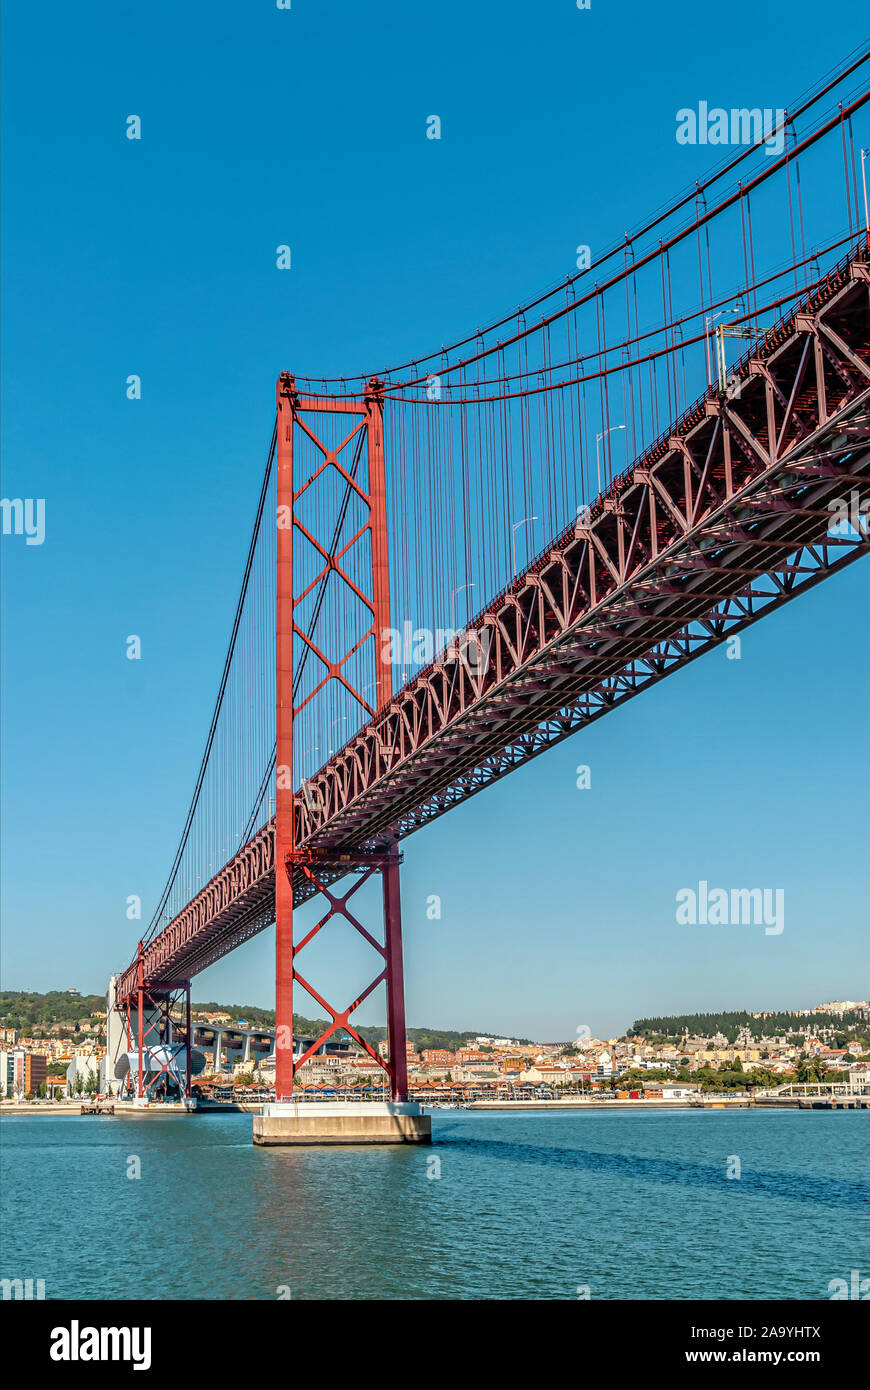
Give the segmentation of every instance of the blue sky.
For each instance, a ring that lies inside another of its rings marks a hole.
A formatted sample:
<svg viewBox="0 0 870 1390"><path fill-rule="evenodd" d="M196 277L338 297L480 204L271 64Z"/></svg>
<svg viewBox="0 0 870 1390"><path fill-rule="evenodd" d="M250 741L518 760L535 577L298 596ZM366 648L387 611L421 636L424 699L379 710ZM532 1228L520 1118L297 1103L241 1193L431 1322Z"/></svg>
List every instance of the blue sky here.
<svg viewBox="0 0 870 1390"><path fill-rule="evenodd" d="M583 13L570 1L421 5L294 0L290 12L268 3L32 5L13 0L5 8L4 495L46 498L46 543L34 548L4 537L4 983L11 988L99 990L133 950L137 927L123 915L127 894L140 893L147 918L166 874L195 775L226 644L269 434L277 371L348 373L403 360L474 329L572 271L577 243L608 244L708 168L711 150L676 145L673 113L698 102L781 107L839 61L861 33L864 0L841 0L834 26L803 0L699 9L597 0ZM870 566L859 563L745 634L740 662L714 652L407 842L403 884L409 1022L553 1036L620 1030L640 1014L726 1007L804 1006L829 997L866 997L866 609ZM699 881L785 888L786 931L677 927L673 894ZM271 931L197 979L195 996L272 1004L274 985ZM355 953L330 958L337 995L360 980ZM275 270L275 247L292 245L293 271ZM125 660L127 634L142 635L143 660ZM425 139L426 115L442 115L442 141ZM128 114L142 116L142 141L124 138ZM142 376L142 401L124 398L129 373ZM442 920L426 920L428 894L442 896ZM592 767L592 789L576 790L577 764Z"/></svg>

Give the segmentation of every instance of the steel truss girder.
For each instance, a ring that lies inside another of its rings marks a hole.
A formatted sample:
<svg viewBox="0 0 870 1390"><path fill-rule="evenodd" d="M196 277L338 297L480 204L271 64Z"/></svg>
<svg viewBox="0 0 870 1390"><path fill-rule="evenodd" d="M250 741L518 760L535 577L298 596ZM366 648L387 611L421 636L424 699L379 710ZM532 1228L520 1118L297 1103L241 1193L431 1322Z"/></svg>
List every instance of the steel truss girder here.
<svg viewBox="0 0 870 1390"><path fill-rule="evenodd" d="M296 846L330 851L401 838L662 677L868 551L867 535L829 538L830 505L854 488L866 507L870 489L870 304L867 250L861 249L834 269L817 290L769 330L732 370L724 397L709 393L684 414L592 508L587 525L572 525L468 627L490 639L486 662L472 663L461 643L415 676L309 782L307 802L295 795ZM147 978L196 973L274 921L274 824L257 834L146 948ZM120 998L135 986L135 962L119 980ZM294 876L294 900L310 895L303 876Z"/></svg>

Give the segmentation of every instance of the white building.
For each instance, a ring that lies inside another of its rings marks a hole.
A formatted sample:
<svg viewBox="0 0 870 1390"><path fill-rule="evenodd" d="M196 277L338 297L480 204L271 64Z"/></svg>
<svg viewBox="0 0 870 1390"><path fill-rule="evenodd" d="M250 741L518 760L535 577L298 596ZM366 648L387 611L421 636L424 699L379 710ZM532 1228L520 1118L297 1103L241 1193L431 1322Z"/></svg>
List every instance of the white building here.
<svg viewBox="0 0 870 1390"><path fill-rule="evenodd" d="M614 1072L613 1058L611 1052L604 1048L597 1056L596 1063L595 1075L600 1078L608 1078L613 1076Z"/></svg>
<svg viewBox="0 0 870 1390"><path fill-rule="evenodd" d="M78 1078L81 1077L83 1091L91 1077L96 1077L96 1088L99 1092L103 1086L103 1073L102 1060L90 1055L75 1055L71 1060L68 1066L66 1076L68 1092L70 1096L77 1094L76 1083Z"/></svg>
<svg viewBox="0 0 870 1390"><path fill-rule="evenodd" d="M11 1099L24 1092L24 1054L22 1050L14 1048L0 1051L0 1097Z"/></svg>

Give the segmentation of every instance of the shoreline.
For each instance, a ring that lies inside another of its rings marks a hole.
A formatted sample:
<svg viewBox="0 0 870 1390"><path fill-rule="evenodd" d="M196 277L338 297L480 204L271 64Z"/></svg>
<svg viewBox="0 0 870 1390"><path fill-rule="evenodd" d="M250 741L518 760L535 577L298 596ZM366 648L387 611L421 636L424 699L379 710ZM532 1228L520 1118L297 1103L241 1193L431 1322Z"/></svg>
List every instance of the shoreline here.
<svg viewBox="0 0 870 1390"><path fill-rule="evenodd" d="M486 1100L455 1106L428 1105L420 1103L424 1113L463 1111L480 1114L491 1112L569 1112L579 1110L598 1112L648 1111L661 1113L700 1110L746 1110L775 1112L784 1109L807 1110L870 1110L870 1096L821 1098L764 1098L757 1100L743 1096L705 1100L662 1099L546 1100L524 1101ZM83 1115L79 1103L1 1104L0 1121L5 1116L46 1116L108 1119L233 1114L262 1114L262 1105L248 1102L206 1105L190 1110L170 1105L154 1105L146 1108L115 1101L113 1113Z"/></svg>

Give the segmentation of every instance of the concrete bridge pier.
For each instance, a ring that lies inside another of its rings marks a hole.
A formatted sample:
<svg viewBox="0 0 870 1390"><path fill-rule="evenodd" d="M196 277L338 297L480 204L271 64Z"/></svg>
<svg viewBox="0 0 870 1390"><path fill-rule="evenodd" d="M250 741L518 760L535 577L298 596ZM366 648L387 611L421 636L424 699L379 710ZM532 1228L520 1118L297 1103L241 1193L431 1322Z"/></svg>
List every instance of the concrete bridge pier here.
<svg viewBox="0 0 870 1390"><path fill-rule="evenodd" d="M105 1094L123 1095L129 1092L129 1085L126 1081L117 1079L116 1069L121 1059L132 1054L137 1048L139 1025L139 1009L134 1005L128 1010L118 1006L116 998L116 976L111 976L108 986L106 997L107 1024L106 1029L106 1057L101 1067L100 1086L101 1092ZM143 1005L141 1026L146 1050L160 1041L159 1031L161 1020L160 1010L155 1005ZM138 1089L138 1074L133 1083ZM168 1036L164 1041L169 1042Z"/></svg>
<svg viewBox="0 0 870 1390"><path fill-rule="evenodd" d="M115 1069L122 1055L128 1052L126 1015L116 1004L116 977L112 976L108 984L106 1000L107 1019L106 1026L106 1055L101 1070L100 1092L104 1094L119 1094L123 1084L115 1078Z"/></svg>
<svg viewBox="0 0 870 1390"><path fill-rule="evenodd" d="M197 1046L205 1051L206 1055L211 1054L213 1071L218 1073L221 1069L221 1057L223 1045L223 1029L211 1024L204 1025L196 1025L194 1034Z"/></svg>
<svg viewBox="0 0 870 1390"><path fill-rule="evenodd" d="M286 1101L265 1105L262 1114L253 1118L253 1143L262 1146L357 1144L431 1144L431 1120L416 1102L300 1102Z"/></svg>

